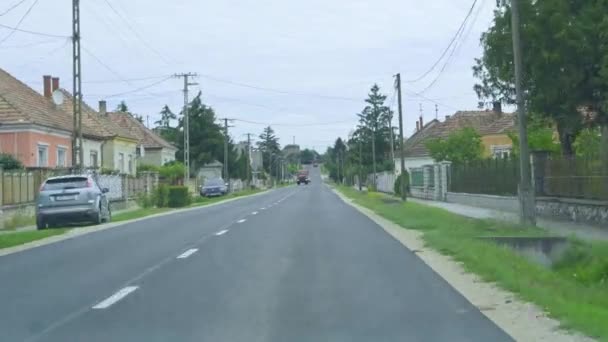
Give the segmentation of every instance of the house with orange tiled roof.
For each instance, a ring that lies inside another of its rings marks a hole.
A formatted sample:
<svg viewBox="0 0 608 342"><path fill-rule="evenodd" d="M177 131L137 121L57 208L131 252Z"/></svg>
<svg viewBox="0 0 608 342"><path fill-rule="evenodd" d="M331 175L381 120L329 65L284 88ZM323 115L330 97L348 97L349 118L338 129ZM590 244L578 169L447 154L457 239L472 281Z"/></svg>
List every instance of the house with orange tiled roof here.
<svg viewBox="0 0 608 342"><path fill-rule="evenodd" d="M97 111L83 101L81 110L82 112L82 121L83 125L95 131L103 139L99 144L91 143L83 143L85 161L91 165L97 165L102 169L118 172L124 174L136 175L137 171L137 158L138 138L127 130L116 124L110 119L106 107L106 102L102 100L99 103L99 110ZM60 108L65 113L66 113L73 119L73 105L74 97L70 92L62 88L58 88L63 95L64 100Z"/></svg>
<svg viewBox="0 0 608 342"><path fill-rule="evenodd" d="M0 153L10 154L20 160L25 167L42 167L46 168L67 167L72 166L72 146L73 119L51 100L52 86L58 84L58 79L52 79L48 76L44 78L46 96L40 94L4 70L0 69ZM83 141L87 143L94 143L104 140L96 131L87 126L83 126Z"/></svg>
<svg viewBox="0 0 608 342"><path fill-rule="evenodd" d="M504 157L510 155L512 148L512 142L508 134L514 129L515 119L515 115L511 113L504 113L498 105L494 110L472 111L459 111L450 116L446 116L444 121L440 121L436 119L432 120L425 124L421 118L418 120L416 132L408 139L404 142L404 163L407 169L415 168L435 163L426 146L427 142L433 139L442 138L446 138L452 133L464 128L469 127L474 129L480 134L484 150L483 157ZM400 169L400 158L395 158L395 169L398 173Z"/></svg>
<svg viewBox="0 0 608 342"><path fill-rule="evenodd" d="M124 112L109 112L108 116L112 122L136 137L138 140L138 163L148 165L161 166L168 162L174 161L177 148L148 128L131 114Z"/></svg>

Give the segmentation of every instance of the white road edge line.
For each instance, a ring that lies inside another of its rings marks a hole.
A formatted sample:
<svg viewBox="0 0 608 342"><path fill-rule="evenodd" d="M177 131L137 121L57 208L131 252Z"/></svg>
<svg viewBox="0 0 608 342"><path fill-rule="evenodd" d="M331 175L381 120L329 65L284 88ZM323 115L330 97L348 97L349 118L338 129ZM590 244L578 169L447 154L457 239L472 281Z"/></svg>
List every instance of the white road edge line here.
<svg viewBox="0 0 608 342"><path fill-rule="evenodd" d="M246 219L241 219L236 222L238 223L242 223L246 221Z"/></svg>
<svg viewBox="0 0 608 342"><path fill-rule="evenodd" d="M109 307L122 299L134 291L138 289L138 286L127 286L101 302L92 307L92 309L105 309Z"/></svg>
<svg viewBox="0 0 608 342"><path fill-rule="evenodd" d="M186 251L177 257L177 259L183 259L187 258L199 250L197 248L193 248Z"/></svg>
<svg viewBox="0 0 608 342"><path fill-rule="evenodd" d="M255 215L259 214L258 213L257 211L254 211L250 214Z"/></svg>
<svg viewBox="0 0 608 342"><path fill-rule="evenodd" d="M220 236L227 233L229 231L225 229L226 230L221 230L215 233L214 235L216 236Z"/></svg>

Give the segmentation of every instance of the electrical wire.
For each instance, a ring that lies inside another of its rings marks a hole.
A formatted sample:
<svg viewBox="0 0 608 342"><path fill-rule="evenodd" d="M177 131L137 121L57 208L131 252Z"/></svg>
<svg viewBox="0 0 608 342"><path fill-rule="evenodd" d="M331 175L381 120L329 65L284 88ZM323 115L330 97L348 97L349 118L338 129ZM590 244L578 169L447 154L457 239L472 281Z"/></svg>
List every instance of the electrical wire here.
<svg viewBox="0 0 608 342"><path fill-rule="evenodd" d="M319 94L298 92L294 92L272 88L265 87L243 83L224 79L209 75L203 74L199 74L201 77L217 82L229 84L242 87L264 91L272 92L281 94L314 97L327 99L348 101L352 101L361 102L361 99L347 97L335 96Z"/></svg>
<svg viewBox="0 0 608 342"><path fill-rule="evenodd" d="M165 64L170 65L170 63L167 58L163 55L142 37L137 30L135 30L128 20L111 4L109 0L103 0L111 10L124 22L127 27L137 38L143 45L159 57Z"/></svg>
<svg viewBox="0 0 608 342"><path fill-rule="evenodd" d="M4 38L0 39L0 45L10 38L16 31L31 12L34 7L35 7L39 0L34 0L34 1L24 14L20 19L14 29L11 30Z"/></svg>
<svg viewBox="0 0 608 342"><path fill-rule="evenodd" d="M234 122L235 121L252 124L268 126L272 126L293 127L305 127L322 126L336 124L352 123L354 121L352 120L337 121L329 122L318 123L300 124L275 123L260 122L242 119L233 118Z"/></svg>
<svg viewBox="0 0 608 342"><path fill-rule="evenodd" d="M11 48L23 48L37 46L44 45L57 42L57 40L55 39L51 39L42 41L27 43L23 44L9 45L5 45L2 47L6 49Z"/></svg>
<svg viewBox="0 0 608 342"><path fill-rule="evenodd" d="M8 7L4 12L0 13L0 16L4 16L5 15L20 5L26 1L27 0L21 0L16 3Z"/></svg>
<svg viewBox="0 0 608 342"><path fill-rule="evenodd" d="M406 83L414 83L419 81L423 79L432 72L443 59L450 49L455 43L458 37L462 35L462 32L467 22L471 15L476 4L478 0L474 0L468 12L460 26L448 45L444 50L440 56L431 67L420 76L414 79L403 81Z"/></svg>
<svg viewBox="0 0 608 342"><path fill-rule="evenodd" d="M131 82L140 81L152 80L157 79L168 77L170 77L170 75L161 75L157 76L153 76L137 78L124 79ZM83 81L83 83L90 84L98 84L119 83L125 81L123 80L118 79L116 80L101 80Z"/></svg>
<svg viewBox="0 0 608 342"><path fill-rule="evenodd" d="M71 38L71 36L52 34L30 30L20 29L19 27L11 26L3 24L0 23L0 27L18 32L47 37L56 38Z"/></svg>
<svg viewBox="0 0 608 342"><path fill-rule="evenodd" d="M168 76L163 79L141 87L127 91L110 95L106 96L105 97L105 98L109 98L116 97L120 96L137 92L151 88L166 81L172 77Z"/></svg>

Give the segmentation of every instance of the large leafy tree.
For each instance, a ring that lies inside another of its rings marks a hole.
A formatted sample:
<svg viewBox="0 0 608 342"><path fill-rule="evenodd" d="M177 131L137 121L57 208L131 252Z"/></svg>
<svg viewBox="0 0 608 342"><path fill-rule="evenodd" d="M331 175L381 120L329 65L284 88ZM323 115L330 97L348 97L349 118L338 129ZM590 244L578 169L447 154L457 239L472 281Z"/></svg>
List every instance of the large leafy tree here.
<svg viewBox="0 0 608 342"><path fill-rule="evenodd" d="M224 138L221 127L216 121L215 111L210 107L202 103L200 91L195 98L190 102L188 110L189 116L190 154L190 163L193 170L215 160L223 162ZM176 143L179 150L177 154L178 160L183 162L184 134L183 112L178 125L179 132Z"/></svg>
<svg viewBox="0 0 608 342"><path fill-rule="evenodd" d="M280 154L280 146L278 138L276 136L274 131L271 126L267 126L260 135L257 144L258 148L262 151L263 161L263 167L267 172L276 173L275 170L277 168L271 168L271 163L274 167L274 161Z"/></svg>
<svg viewBox="0 0 608 342"><path fill-rule="evenodd" d="M432 139L426 142L426 145L432 158L436 161L450 161L455 164L460 164L482 159L483 147L480 134L472 128L468 127L451 133L447 138L440 138Z"/></svg>
<svg viewBox="0 0 608 342"><path fill-rule="evenodd" d="M554 120L558 131L563 153L570 156L574 153L573 144L578 133L587 124L605 124L608 77L608 62L606 58L608 51L605 34L608 24L605 19L605 14L608 9L608 2L604 0L562 0L546 1L522 0L520 6L524 84L526 107L532 116L536 115ZM494 24L482 36L483 57L475 61L474 74L481 82L474 87L481 100L501 101L510 104L514 103L515 92L513 84L514 76L511 31L511 10L508 2L503 2L501 7L494 12ZM590 122L581 115L581 108L586 108L595 115Z"/></svg>
<svg viewBox="0 0 608 342"><path fill-rule="evenodd" d="M171 121L177 119L177 115L171 111L171 110L166 104L160 112L161 118L155 122L156 128L156 132L167 141L177 145L178 135L178 129L171 126Z"/></svg>

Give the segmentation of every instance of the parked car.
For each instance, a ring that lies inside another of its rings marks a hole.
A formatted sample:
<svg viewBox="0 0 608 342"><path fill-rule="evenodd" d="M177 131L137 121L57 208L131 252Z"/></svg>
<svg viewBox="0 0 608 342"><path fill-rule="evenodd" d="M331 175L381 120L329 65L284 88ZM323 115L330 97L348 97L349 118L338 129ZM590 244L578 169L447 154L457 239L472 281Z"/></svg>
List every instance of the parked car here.
<svg viewBox="0 0 608 342"><path fill-rule="evenodd" d="M60 223L69 223L92 222L96 224L111 221L111 210L109 201L106 195L109 191L107 188L101 188L95 179L90 175L69 175L67 176L51 177L44 182L40 188L36 203L36 221L37 229L43 229L54 226Z"/></svg>
<svg viewBox="0 0 608 342"><path fill-rule="evenodd" d="M227 185L223 179L219 178L211 179L206 180L200 190L200 195L204 197L221 196L227 194L228 189Z"/></svg>

